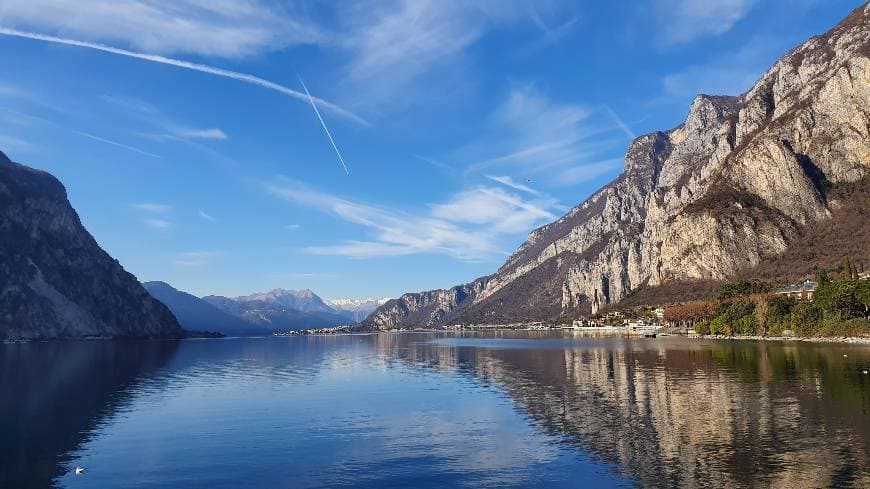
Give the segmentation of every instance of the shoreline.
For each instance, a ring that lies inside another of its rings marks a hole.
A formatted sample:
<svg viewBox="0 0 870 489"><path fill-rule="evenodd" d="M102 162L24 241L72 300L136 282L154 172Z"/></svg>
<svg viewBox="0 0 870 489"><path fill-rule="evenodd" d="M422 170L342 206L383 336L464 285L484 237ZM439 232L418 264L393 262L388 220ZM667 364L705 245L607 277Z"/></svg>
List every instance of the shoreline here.
<svg viewBox="0 0 870 489"><path fill-rule="evenodd" d="M757 336L735 335L731 336L725 335L677 335L669 334L666 336L680 336L691 339L724 340L763 341L800 342L819 343L834 343L847 344L870 345L870 337L823 337L815 336L809 337L787 336Z"/></svg>

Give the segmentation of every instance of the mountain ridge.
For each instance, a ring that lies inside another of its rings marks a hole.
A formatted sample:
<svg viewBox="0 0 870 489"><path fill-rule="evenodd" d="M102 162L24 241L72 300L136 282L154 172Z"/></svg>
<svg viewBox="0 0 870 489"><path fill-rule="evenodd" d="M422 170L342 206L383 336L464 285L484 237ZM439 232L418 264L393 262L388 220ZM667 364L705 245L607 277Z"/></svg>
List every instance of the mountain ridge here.
<svg viewBox="0 0 870 489"><path fill-rule="evenodd" d="M223 312L258 326L267 328L273 332L277 332L334 326L349 323L349 318L326 306L327 310L315 310L303 311L284 304L291 301L285 296L276 297L266 293L234 298L214 295L204 296L202 300ZM251 299L247 297L261 297L261 299ZM315 294L318 301L323 302Z"/></svg>
<svg viewBox="0 0 870 489"><path fill-rule="evenodd" d="M186 334L167 306L151 297L138 280L102 249L82 224L78 215L69 202L64 185L49 173L13 162L0 151L0 251L0 339L40 339L98 337L148 337L181 338Z"/></svg>
<svg viewBox="0 0 870 489"><path fill-rule="evenodd" d="M326 300L326 304L338 312L346 315L355 322L362 321L376 309L391 299L385 297L383 298L375 298L355 299L351 298L337 299L332 299Z"/></svg>
<svg viewBox="0 0 870 489"><path fill-rule="evenodd" d="M150 281L142 284L151 296L166 305L186 330L216 332L230 336L262 336L272 334L271 330L227 313L200 298L186 292L181 291L162 281Z"/></svg>
<svg viewBox="0 0 870 489"><path fill-rule="evenodd" d="M493 274L453 288L404 295L386 303L361 323L365 329L445 325L451 323L503 323L521 320L545 320L587 315L619 302L640 289L680 282L725 280L788 250L811 225L829 219L836 206L829 189L859 181L870 173L870 131L867 109L870 104L870 6L863 4L827 33L809 39L774 64L751 89L739 96L699 95L694 99L684 123L667 131L656 131L636 138L627 149L623 173L561 218L531 232L527 241Z"/></svg>

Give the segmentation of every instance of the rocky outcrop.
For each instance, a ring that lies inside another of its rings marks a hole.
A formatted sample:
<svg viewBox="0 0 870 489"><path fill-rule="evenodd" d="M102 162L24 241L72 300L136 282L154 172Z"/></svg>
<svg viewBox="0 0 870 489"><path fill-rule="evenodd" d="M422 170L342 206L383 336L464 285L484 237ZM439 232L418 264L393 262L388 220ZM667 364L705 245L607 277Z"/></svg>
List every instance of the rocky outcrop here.
<svg viewBox="0 0 870 489"><path fill-rule="evenodd" d="M641 136L629 144L623 174L557 221L536 230L495 274L452 289L405 295L375 311L362 325L374 329L410 326L438 326L453 323L501 323L533 319L541 320L590 314L607 305L616 303L638 288L659 286L673 281L724 280L788 249L806 228L830 217L829 189L870 176L870 6L863 5L826 34L811 39L782 58L745 94L733 97L700 95L695 99L683 124L673 129Z"/></svg>
<svg viewBox="0 0 870 489"><path fill-rule="evenodd" d="M83 226L67 198L65 189L59 181L49 174L12 162L0 152L0 278L0 339L29 339L74 338L94 336L129 337L180 337L185 333L167 307L151 297L138 281L100 247Z"/></svg>

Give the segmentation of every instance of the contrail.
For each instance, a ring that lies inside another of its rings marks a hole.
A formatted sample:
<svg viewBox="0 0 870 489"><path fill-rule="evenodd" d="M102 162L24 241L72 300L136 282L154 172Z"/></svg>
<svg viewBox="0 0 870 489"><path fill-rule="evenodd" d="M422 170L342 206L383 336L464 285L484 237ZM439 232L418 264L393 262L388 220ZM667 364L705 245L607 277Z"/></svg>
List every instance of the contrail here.
<svg viewBox="0 0 870 489"><path fill-rule="evenodd" d="M118 147L147 156L159 159L164 159L159 155L145 151L141 149L89 133L66 127L53 121L36 116L8 109L3 109L3 111L43 123L62 130L69 131L77 135L91 139L100 142Z"/></svg>
<svg viewBox="0 0 870 489"><path fill-rule="evenodd" d="M366 126L370 125L366 120L330 102L304 94L284 86L256 76L244 73L227 70L206 65L155 55L140 53L101 44L52 36L2 27L0 27L0 34L22 38L92 49L119 55L182 68L237 80L270 89L300 100L314 100L318 104L347 119Z"/></svg>
<svg viewBox="0 0 870 489"><path fill-rule="evenodd" d="M349 171L337 146L318 109L304 82L299 74L297 72L297 76L310 102L313 109L319 120L321 125L329 139L347 175L349 175Z"/></svg>
<svg viewBox="0 0 870 489"><path fill-rule="evenodd" d="M162 159L162 156L139 149L138 148L121 143L104 138L88 133L72 129L67 129L72 132L81 136L92 139L96 141L115 146L147 156L159 159Z"/></svg>
<svg viewBox="0 0 870 489"><path fill-rule="evenodd" d="M631 140L635 139L637 137L628 125L607 105L603 105L604 109L606 110L617 125Z"/></svg>

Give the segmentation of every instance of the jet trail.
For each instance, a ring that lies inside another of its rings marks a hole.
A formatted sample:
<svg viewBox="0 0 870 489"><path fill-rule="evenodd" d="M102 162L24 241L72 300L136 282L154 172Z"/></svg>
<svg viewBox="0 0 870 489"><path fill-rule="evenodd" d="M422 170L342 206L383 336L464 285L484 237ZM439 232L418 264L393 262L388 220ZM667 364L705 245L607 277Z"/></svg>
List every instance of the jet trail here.
<svg viewBox="0 0 870 489"><path fill-rule="evenodd" d="M139 149L135 147L124 144L81 131L73 129L67 129L76 134L96 141L122 148L147 156L159 159L162 159L162 156Z"/></svg>
<svg viewBox="0 0 870 489"><path fill-rule="evenodd" d="M315 98L271 81L252 75L223 69L206 65L155 55L141 53L96 43L52 36L2 27L0 27L0 35L4 35L59 44L86 48L177 67L232 79L267 88L300 100L314 100L318 104L347 119L366 126L370 125L367 121L349 111L323 99Z"/></svg>
<svg viewBox="0 0 870 489"><path fill-rule="evenodd" d="M304 82L298 72L297 75L302 86L321 125L329 139L347 175L349 175L348 169L338 148L317 107Z"/></svg>
<svg viewBox="0 0 870 489"><path fill-rule="evenodd" d="M617 125L626 135L631 141L637 137L635 133L631 129L608 105L603 105L604 108L608 113L613 120Z"/></svg>

